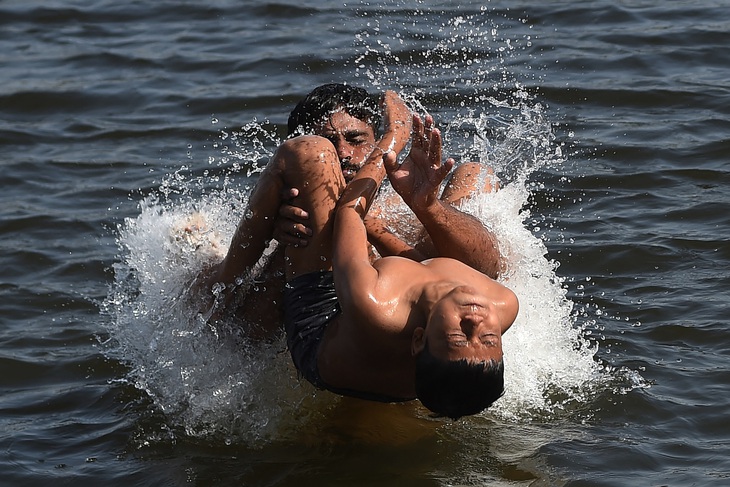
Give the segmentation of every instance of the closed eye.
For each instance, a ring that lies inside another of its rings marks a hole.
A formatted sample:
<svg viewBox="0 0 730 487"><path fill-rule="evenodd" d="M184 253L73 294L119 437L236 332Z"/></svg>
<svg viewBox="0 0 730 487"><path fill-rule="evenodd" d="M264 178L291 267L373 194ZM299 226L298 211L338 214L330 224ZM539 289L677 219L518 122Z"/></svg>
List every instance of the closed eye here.
<svg viewBox="0 0 730 487"><path fill-rule="evenodd" d="M459 333L453 333L448 335L449 341L453 346L464 347L462 346L467 346L468 342L466 335Z"/></svg>
<svg viewBox="0 0 730 487"><path fill-rule="evenodd" d="M481 335L480 340L483 345L490 346L497 346L498 342L494 335L490 334L486 335Z"/></svg>
<svg viewBox="0 0 730 487"><path fill-rule="evenodd" d="M359 145L366 143L368 139L366 132L356 131L351 132L347 132L344 134L347 141L352 144Z"/></svg>

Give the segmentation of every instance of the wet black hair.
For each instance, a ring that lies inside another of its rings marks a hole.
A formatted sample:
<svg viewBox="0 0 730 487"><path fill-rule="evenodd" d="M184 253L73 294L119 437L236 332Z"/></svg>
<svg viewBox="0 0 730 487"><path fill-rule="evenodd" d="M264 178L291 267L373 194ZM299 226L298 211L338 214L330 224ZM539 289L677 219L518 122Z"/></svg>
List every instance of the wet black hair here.
<svg viewBox="0 0 730 487"><path fill-rule="evenodd" d="M312 134L317 126L327 119L333 113L338 110L343 110L349 115L369 124L377 136L381 121L381 116L379 104L379 96L369 94L365 89L343 84L333 83L319 86L303 98L292 111L288 119L288 136Z"/></svg>
<svg viewBox="0 0 730 487"><path fill-rule="evenodd" d="M416 395L423 405L437 415L457 419L463 416L476 414L487 408L504 394L504 362L494 360L478 362L470 362L464 359L449 361L440 360L431 354L426 343L424 349L416 356L416 377L415 381Z"/></svg>

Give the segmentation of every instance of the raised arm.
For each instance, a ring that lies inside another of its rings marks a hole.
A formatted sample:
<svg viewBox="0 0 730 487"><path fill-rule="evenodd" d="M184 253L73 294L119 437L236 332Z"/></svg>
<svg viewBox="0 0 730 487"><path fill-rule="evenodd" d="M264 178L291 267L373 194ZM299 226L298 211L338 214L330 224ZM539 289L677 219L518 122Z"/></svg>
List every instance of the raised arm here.
<svg viewBox="0 0 730 487"><path fill-rule="evenodd" d="M413 138L411 151L402 165L388 166L388 176L394 188L401 196L424 226L430 237L438 256L454 258L476 269L490 277L496 278L500 272L502 264L495 237L478 219L459 210L450 204L448 200L443 200L438 197L438 188L454 164L453 158L441 162L442 144L441 134L433 125L433 120L427 116L425 126L416 115L413 124ZM437 171L429 171L432 167Z"/></svg>
<svg viewBox="0 0 730 487"><path fill-rule="evenodd" d="M250 197L245 211L232 238L228 251L223 261L199 278L200 283L208 292L214 284L221 284L228 289L237 285L248 276L268 245L272 237L274 227L273 222L281 201L280 195L283 184L279 174L278 165L274 163L277 154L261 174Z"/></svg>
<svg viewBox="0 0 730 487"><path fill-rule="evenodd" d="M277 204L266 197L265 185L257 185L257 188L251 196L247 208L236 230L226 255L222 261L201 271L188 288L188 298L204 319L216 321L230 311L229 306L236 294L234 290L240 285L249 282L254 267L261 257L269 242L273 229L271 222L274 218L265 218L272 208L265 208L266 203ZM263 172L261 178L265 178ZM274 206L273 211L278 207Z"/></svg>
<svg viewBox="0 0 730 487"><path fill-rule="evenodd" d="M399 114L397 104L403 104L398 95L391 91L381 95L381 107L378 111L383 119L384 132L379 141L372 120L366 117L370 110L357 110L358 105L343 105L329 114L329 118L326 123L313 125L312 129L315 134L326 138L332 142L338 155L345 180L349 182L366 162L369 156L380 158L384 150L392 149L398 152L403 149L397 144L405 144L410 137L409 127L411 122L409 115ZM274 239L285 245L305 246L309 244L313 229L309 217L312 208L304 208L294 204L298 193L305 188L285 188L283 200L275 226ZM343 100L327 99L325 104L343 103Z"/></svg>
<svg viewBox="0 0 730 487"><path fill-rule="evenodd" d="M355 292L371 289L377 279L377 273L370 263L367 234L363 220L381 183L386 174L385 165L394 165L398 154L406 145L410 137L412 117L410 111L400 97L392 91L387 91L384 96L384 135L376 145L375 149L352 181L348 184L338 202L335 217L333 241L333 264L336 282L338 282L338 295L343 292L345 300Z"/></svg>
<svg viewBox="0 0 730 487"><path fill-rule="evenodd" d="M400 97L394 92L389 90L383 94L383 110L384 134L378 142L360 170L348 185L340 199L338 206L340 208L350 205L357 205L360 217L364 218L386 173L384 162L386 158L396 160L397 156L403 149L410 138L412 123L412 114Z"/></svg>

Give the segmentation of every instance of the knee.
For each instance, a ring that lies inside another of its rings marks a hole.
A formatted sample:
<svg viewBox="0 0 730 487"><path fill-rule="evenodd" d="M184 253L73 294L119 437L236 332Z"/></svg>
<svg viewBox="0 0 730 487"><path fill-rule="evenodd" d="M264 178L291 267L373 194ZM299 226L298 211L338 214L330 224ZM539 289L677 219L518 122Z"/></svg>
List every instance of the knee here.
<svg viewBox="0 0 730 487"><path fill-rule="evenodd" d="M303 135L288 139L281 144L277 150L277 153L289 159L298 160L310 159L313 157L325 157L333 154L336 158L336 152L332 143L327 139L323 137L314 135Z"/></svg>
<svg viewBox="0 0 730 487"><path fill-rule="evenodd" d="M301 184L300 180L308 180L315 178L326 179L330 173L341 174L339 159L332 143L324 137L309 135L303 135L286 140L279 146L274 157L276 170L282 174L286 182L296 187Z"/></svg>
<svg viewBox="0 0 730 487"><path fill-rule="evenodd" d="M498 181L495 177L493 169L478 162L465 162L460 165L454 170L453 179L463 184L471 186L471 191L487 192L491 192L499 189Z"/></svg>
<svg viewBox="0 0 730 487"><path fill-rule="evenodd" d="M478 177L485 168L484 166L477 162L465 162L455 167L453 175L455 177Z"/></svg>

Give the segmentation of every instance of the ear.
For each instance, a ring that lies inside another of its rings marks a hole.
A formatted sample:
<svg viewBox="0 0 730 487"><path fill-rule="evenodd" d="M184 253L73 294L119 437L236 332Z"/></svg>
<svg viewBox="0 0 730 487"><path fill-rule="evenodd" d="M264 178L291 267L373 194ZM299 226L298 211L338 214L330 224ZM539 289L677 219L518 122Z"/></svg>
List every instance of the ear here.
<svg viewBox="0 0 730 487"><path fill-rule="evenodd" d="M422 327L417 327L414 331L412 336L411 349L412 356L415 356L419 354L424 350L425 346L425 329Z"/></svg>

